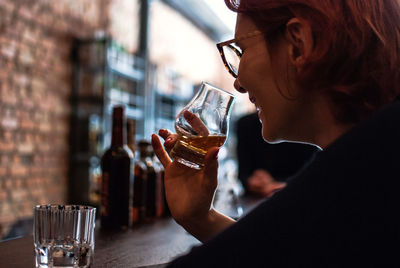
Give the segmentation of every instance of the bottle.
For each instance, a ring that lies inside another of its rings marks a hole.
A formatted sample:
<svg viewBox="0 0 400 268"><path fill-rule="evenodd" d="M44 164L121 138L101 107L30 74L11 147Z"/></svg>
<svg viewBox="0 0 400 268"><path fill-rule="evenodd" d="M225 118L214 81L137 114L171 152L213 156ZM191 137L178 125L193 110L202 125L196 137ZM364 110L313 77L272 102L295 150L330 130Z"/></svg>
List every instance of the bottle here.
<svg viewBox="0 0 400 268"><path fill-rule="evenodd" d="M132 191L133 179L133 155L131 151L125 144L125 125L124 110L122 106L117 106L113 108L112 125L112 139L110 148L106 150L101 159L102 178L101 199L101 227L107 229L127 229L131 224Z"/></svg>
<svg viewBox="0 0 400 268"><path fill-rule="evenodd" d="M143 145L139 142L138 146L139 148L135 155L134 174L135 178L133 188L133 205L132 220L134 225L136 225L144 222L146 217L146 199L147 177L147 167L144 160L145 154Z"/></svg>
<svg viewBox="0 0 400 268"><path fill-rule="evenodd" d="M163 198L162 171L160 165L162 164L156 161L155 160L155 155L151 143L147 141L141 141L140 145L143 147L143 153L145 153L143 159L146 164L147 170L147 183L146 206L146 217L148 221L151 221L162 216L164 212Z"/></svg>
<svg viewBox="0 0 400 268"><path fill-rule="evenodd" d="M163 166L156 156L151 146L151 157L156 174L157 178L156 201L157 211L156 213L157 217L162 217L168 215L169 213L165 195L164 180L164 168Z"/></svg>
<svg viewBox="0 0 400 268"><path fill-rule="evenodd" d="M139 146L143 148L143 151L141 151L141 155L143 160L146 165L147 169L147 174L146 209L146 220L150 221L156 218L157 214L157 204L158 186L159 182L155 166L154 167L152 156L151 154L152 150L151 144L147 141L141 141Z"/></svg>
<svg viewBox="0 0 400 268"><path fill-rule="evenodd" d="M127 120L127 145L131 150L133 154L134 159L135 158L136 148L135 140L136 128L136 121L131 119Z"/></svg>

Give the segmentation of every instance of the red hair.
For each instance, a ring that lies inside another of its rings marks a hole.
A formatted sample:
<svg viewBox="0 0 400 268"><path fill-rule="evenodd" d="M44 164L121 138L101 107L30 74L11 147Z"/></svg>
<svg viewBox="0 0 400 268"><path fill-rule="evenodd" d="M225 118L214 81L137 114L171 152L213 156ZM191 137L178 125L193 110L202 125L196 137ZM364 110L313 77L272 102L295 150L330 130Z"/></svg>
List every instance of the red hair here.
<svg viewBox="0 0 400 268"><path fill-rule="evenodd" d="M356 123L367 117L383 105L392 101L400 92L400 6L397 0L252 0L225 0L228 7L233 11L249 15L261 31L267 32L266 38L268 42L277 30L282 29L291 18L298 17L307 20L310 24L313 31L314 47L312 54L306 59L306 63L302 71L298 74L297 79L302 88L309 90L319 90L330 97L335 116L338 121L344 123Z"/></svg>

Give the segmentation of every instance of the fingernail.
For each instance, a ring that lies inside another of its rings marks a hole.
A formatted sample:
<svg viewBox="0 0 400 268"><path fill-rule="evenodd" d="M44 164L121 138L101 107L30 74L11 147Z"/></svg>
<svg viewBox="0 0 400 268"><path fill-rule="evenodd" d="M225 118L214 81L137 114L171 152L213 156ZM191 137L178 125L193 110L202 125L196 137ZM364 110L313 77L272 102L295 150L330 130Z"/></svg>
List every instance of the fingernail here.
<svg viewBox="0 0 400 268"><path fill-rule="evenodd" d="M168 143L172 141L172 138L170 137L166 139L165 142Z"/></svg>

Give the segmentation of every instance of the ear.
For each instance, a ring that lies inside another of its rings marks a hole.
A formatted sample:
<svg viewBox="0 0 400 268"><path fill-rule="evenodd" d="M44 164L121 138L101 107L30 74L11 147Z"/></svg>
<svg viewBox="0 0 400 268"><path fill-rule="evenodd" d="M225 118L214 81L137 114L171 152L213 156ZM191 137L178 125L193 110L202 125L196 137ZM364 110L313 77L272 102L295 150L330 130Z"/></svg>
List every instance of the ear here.
<svg viewBox="0 0 400 268"><path fill-rule="evenodd" d="M310 25L308 21L301 19L295 17L289 20L286 25L286 31L285 35L287 40L289 43L288 50L288 54L291 61L297 68L298 70L302 68L306 61L308 57L311 53L313 48L314 42Z"/></svg>

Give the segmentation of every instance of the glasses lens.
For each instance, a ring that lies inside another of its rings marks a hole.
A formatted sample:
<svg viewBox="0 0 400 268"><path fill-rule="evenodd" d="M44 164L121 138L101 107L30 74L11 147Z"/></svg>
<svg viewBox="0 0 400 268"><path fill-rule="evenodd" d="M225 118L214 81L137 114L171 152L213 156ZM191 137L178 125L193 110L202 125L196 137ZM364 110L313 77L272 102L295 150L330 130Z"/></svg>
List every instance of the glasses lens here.
<svg viewBox="0 0 400 268"><path fill-rule="evenodd" d="M239 57L233 49L232 47L228 46L223 46L223 52L225 56L226 61L230 68L234 73L236 76L238 73L238 71L240 59Z"/></svg>

